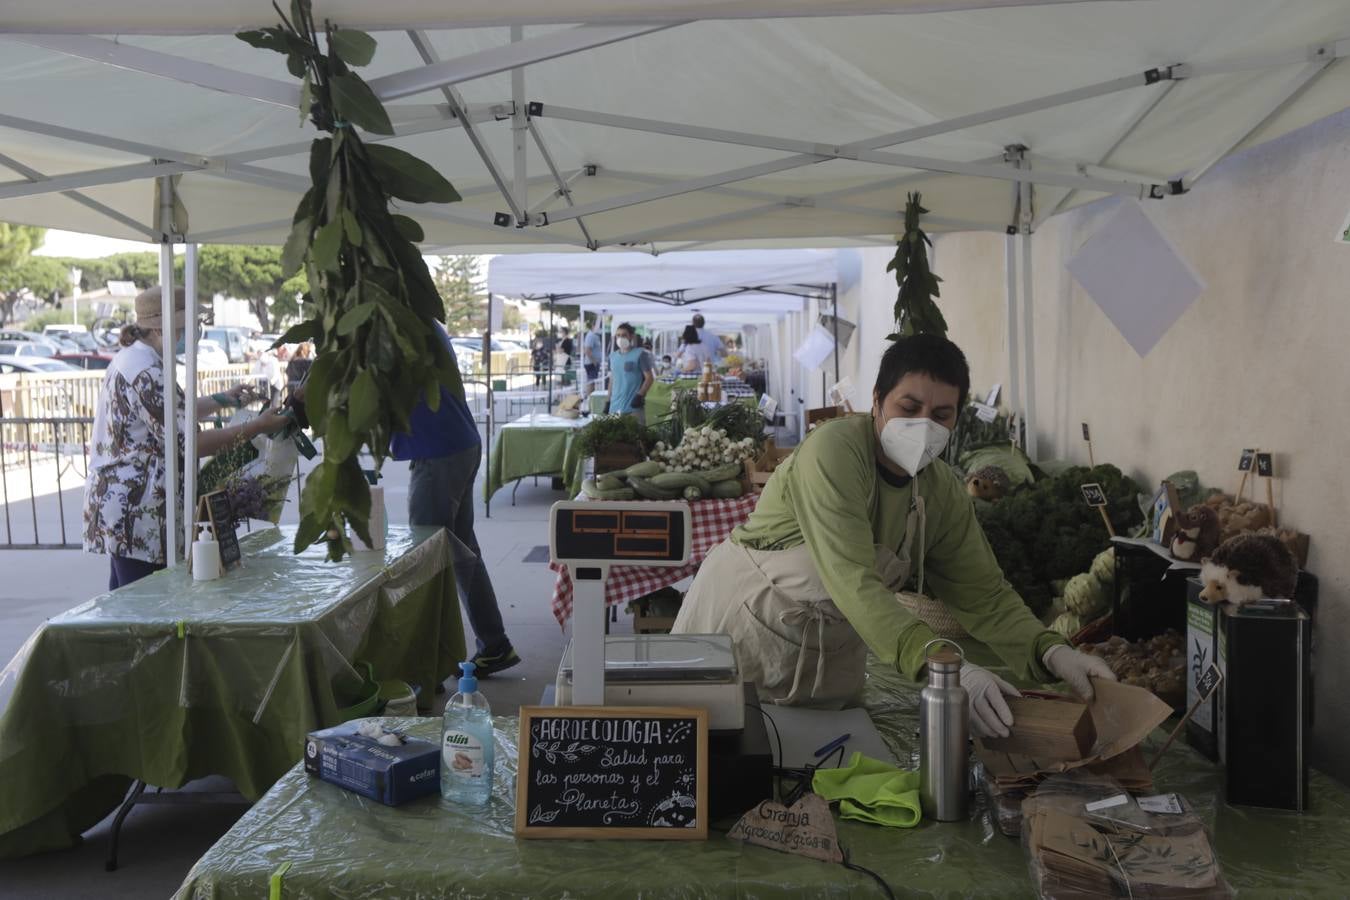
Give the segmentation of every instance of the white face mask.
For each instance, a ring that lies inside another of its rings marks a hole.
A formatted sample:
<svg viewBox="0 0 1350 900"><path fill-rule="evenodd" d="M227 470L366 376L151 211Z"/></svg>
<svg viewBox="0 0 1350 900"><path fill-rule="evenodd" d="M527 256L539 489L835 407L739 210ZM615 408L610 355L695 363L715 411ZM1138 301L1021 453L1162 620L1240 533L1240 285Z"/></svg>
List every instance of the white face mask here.
<svg viewBox="0 0 1350 900"><path fill-rule="evenodd" d="M916 475L943 451L952 433L946 427L927 418L911 418L895 417L886 422L882 429L880 438L883 451L888 459L902 468L912 476Z"/></svg>
<svg viewBox="0 0 1350 900"><path fill-rule="evenodd" d="M616 340L617 345L621 351L627 351L631 345L630 339L626 337L618 337Z"/></svg>

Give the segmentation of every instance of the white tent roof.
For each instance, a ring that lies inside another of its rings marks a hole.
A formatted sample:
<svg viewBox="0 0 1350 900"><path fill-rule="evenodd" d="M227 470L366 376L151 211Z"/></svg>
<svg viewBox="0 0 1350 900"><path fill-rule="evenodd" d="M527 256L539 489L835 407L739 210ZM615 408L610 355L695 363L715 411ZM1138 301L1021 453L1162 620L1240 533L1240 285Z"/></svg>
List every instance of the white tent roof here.
<svg viewBox="0 0 1350 900"><path fill-rule="evenodd" d="M662 250L703 246L839 246L891 240L907 191L923 190L930 230L1030 228L1057 210L1109 194L1166 196L1169 182L1186 189L1229 151L1274 137L1346 107L1350 91L1350 4L1342 0L1125 0L1035 4L970 0L583 0L565 5L534 0L473 4L402 0L317 0L317 16L376 31L381 47L366 74L400 129L393 142L429 160L461 189L465 202L410 210L428 230L428 248L472 251L639 247ZM0 166L16 174L0 186L0 219L156 241L151 177L176 173L189 220L175 230L198 242L279 242L304 187L309 127L297 125L298 86L277 55L247 47L227 32L268 22L272 14L263 0L168 4L153 0L7 0L0 26ZM1014 203L1018 179L1035 184L1034 195Z"/></svg>
<svg viewBox="0 0 1350 900"><path fill-rule="evenodd" d="M489 263L487 288L490 292L523 297L630 294L669 295L660 299L675 304L693 303L707 298L749 293L781 294L774 286L803 288L800 293L815 295L827 290L837 279L835 252L826 250L691 251L668 257L629 252L599 255L545 254L494 257ZM610 298L621 304L633 303L633 298ZM589 309L602 300L592 298L586 305Z"/></svg>

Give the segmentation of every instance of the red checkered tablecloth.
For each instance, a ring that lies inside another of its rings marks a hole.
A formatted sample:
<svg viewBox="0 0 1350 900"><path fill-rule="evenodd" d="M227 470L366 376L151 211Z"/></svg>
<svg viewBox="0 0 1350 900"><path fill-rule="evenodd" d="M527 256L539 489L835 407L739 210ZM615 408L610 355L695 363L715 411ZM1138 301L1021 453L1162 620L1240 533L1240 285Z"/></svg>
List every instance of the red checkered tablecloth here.
<svg viewBox="0 0 1350 900"><path fill-rule="evenodd" d="M696 573L701 563L714 546L726 539L735 528L745 522L757 503L759 495L752 493L736 499L727 500L709 499L691 503L692 528L691 559L686 565L679 567L612 566L606 583L606 605L622 604L675 583ZM549 563L557 575L552 600L552 611L562 626L571 615L573 604L573 584L566 568L556 563Z"/></svg>

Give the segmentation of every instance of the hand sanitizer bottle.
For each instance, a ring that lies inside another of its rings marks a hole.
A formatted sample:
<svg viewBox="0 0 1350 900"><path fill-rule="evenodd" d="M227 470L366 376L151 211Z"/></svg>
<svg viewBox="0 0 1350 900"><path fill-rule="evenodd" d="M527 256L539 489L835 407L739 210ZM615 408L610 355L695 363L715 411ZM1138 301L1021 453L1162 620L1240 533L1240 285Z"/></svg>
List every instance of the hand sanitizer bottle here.
<svg viewBox="0 0 1350 900"><path fill-rule="evenodd" d="M476 805L486 805L491 796L494 767L494 732L489 704L483 694L478 691L474 663L465 661L460 664L462 674L458 684L458 692L452 696L445 707L442 738L441 794L449 800Z"/></svg>

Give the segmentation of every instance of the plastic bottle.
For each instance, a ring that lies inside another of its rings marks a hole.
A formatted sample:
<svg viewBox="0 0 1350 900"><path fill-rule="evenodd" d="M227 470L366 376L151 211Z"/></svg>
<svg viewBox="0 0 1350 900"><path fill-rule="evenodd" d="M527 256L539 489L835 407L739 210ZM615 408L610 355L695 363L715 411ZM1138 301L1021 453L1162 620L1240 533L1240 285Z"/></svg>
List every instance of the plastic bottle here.
<svg viewBox="0 0 1350 900"><path fill-rule="evenodd" d="M446 704L443 721L441 777L441 794L449 800L476 805L485 805L491 797L494 767L494 732L488 700L477 689L474 663L465 661L460 664L462 674L458 684L458 690Z"/></svg>

